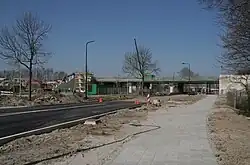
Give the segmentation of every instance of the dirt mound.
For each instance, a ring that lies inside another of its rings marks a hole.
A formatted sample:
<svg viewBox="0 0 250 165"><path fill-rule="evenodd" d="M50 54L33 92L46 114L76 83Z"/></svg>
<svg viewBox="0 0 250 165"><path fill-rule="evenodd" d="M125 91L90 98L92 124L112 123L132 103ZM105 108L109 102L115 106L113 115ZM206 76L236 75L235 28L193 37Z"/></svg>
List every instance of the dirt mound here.
<svg viewBox="0 0 250 165"><path fill-rule="evenodd" d="M30 101L29 103L28 99L20 97L12 96L0 96L0 106L21 106L30 105Z"/></svg>
<svg viewBox="0 0 250 165"><path fill-rule="evenodd" d="M50 92L52 93L46 93L40 94L33 96L32 101L30 101L29 102L28 97L10 96L0 96L0 106L25 106L42 105L61 104L76 103L80 103L84 101L84 99L80 97L73 95L64 95L56 93Z"/></svg>
<svg viewBox="0 0 250 165"><path fill-rule="evenodd" d="M35 105L52 104L56 104L65 103L63 104L72 103L79 103L83 101L83 99L79 99L77 96L71 95L65 95L53 93L49 93L42 95L39 97L35 98L33 102L34 102Z"/></svg>

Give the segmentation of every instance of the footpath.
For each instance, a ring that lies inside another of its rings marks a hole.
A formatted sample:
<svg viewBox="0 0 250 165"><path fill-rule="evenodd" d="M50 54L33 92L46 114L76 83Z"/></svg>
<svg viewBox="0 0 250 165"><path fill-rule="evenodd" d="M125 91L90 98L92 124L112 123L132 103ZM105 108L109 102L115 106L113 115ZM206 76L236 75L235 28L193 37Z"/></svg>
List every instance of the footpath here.
<svg viewBox="0 0 250 165"><path fill-rule="evenodd" d="M206 117L208 112L211 108L217 96L208 96L208 97L194 104L180 107L175 107L168 110L159 110L150 116L147 121L141 124L152 124L161 126L161 129L150 132L140 135L134 139L125 144L124 145L122 150L116 158L110 162L107 162L107 165L217 165L215 157L212 152L207 138L206 121Z"/></svg>

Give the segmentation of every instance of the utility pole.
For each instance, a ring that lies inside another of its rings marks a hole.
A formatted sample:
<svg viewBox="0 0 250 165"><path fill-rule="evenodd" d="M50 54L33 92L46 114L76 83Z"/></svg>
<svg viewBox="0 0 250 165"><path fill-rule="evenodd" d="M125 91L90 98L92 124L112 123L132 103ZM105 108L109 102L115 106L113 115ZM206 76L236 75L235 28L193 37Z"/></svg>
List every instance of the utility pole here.
<svg viewBox="0 0 250 165"><path fill-rule="evenodd" d="M173 72L173 81L172 79L173 83L172 82L173 89L175 86L175 81L174 83L175 79L175 72Z"/></svg>
<svg viewBox="0 0 250 165"><path fill-rule="evenodd" d="M17 65L19 66L19 97L21 97L22 84L21 77L22 76L21 73L21 64Z"/></svg>
<svg viewBox="0 0 250 165"><path fill-rule="evenodd" d="M15 80L14 82L15 74L15 70L13 66L12 71L12 86L13 90L12 88L13 95L15 95Z"/></svg>
<svg viewBox="0 0 250 165"><path fill-rule="evenodd" d="M137 61L139 65L140 73L142 70L142 68L139 54L137 43L136 39L134 39L134 42L136 50L137 57ZM141 79L142 79L141 86L142 93L141 93L143 97L144 89L144 73L140 75L142 76Z"/></svg>
<svg viewBox="0 0 250 165"><path fill-rule="evenodd" d="M117 94L121 95L121 90L120 87L121 89L120 82L120 75L119 73L117 77L116 86Z"/></svg>
<svg viewBox="0 0 250 165"><path fill-rule="evenodd" d="M88 49L87 48L88 44L95 42L93 39L92 41L90 41L86 42L85 49L85 54L86 52L85 57L85 97L86 101L88 98L88 65L87 67L88 61L87 63L88 55Z"/></svg>

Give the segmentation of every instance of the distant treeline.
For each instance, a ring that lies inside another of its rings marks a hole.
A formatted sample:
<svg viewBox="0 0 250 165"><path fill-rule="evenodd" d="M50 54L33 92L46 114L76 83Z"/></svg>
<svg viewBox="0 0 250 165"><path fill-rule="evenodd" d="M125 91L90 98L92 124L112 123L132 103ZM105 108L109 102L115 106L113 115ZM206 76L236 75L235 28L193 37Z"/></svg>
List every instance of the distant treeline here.
<svg viewBox="0 0 250 165"><path fill-rule="evenodd" d="M43 68L34 68L33 71L33 77L34 79L43 80L51 81L52 80L63 79L66 75L67 77L67 73L63 71L54 71L53 68L41 69ZM17 70L1 70L0 73L0 77L4 77L8 79L17 78L20 76L20 72L22 78L27 78L29 77L29 73L27 69L21 69L21 71Z"/></svg>

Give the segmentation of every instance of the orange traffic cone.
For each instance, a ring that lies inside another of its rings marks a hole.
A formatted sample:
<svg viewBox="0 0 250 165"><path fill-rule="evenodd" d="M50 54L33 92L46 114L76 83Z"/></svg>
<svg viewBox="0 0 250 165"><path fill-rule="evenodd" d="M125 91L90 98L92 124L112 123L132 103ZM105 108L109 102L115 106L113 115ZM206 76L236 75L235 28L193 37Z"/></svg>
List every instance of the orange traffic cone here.
<svg viewBox="0 0 250 165"><path fill-rule="evenodd" d="M135 100L135 104L140 104L139 101L140 100Z"/></svg>
<svg viewBox="0 0 250 165"><path fill-rule="evenodd" d="M101 98L99 98L99 103L102 103L103 101L103 99Z"/></svg>

